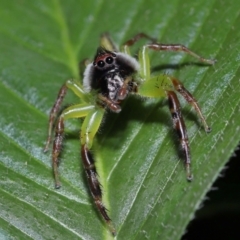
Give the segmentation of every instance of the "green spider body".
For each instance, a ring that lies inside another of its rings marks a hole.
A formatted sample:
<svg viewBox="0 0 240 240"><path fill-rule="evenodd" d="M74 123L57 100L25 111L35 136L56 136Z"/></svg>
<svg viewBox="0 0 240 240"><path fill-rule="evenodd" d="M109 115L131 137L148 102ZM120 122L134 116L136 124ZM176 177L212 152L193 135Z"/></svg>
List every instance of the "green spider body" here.
<svg viewBox="0 0 240 240"><path fill-rule="evenodd" d="M206 131L211 131L204 118L196 100L192 96L177 79L167 75L162 75L152 76L150 70L150 63L147 51L150 49L157 51L183 51L202 61L213 65L215 61L202 58L182 45L176 44L160 44L145 34L140 33L125 43L122 52L117 51L109 36L105 34L101 39L101 46L98 50L93 62L88 64L84 73L83 85L74 80L68 80L62 87L59 92L58 97L53 107L50 115L49 124L48 139L46 144L45 151L47 150L51 141L52 130L54 122L56 121L55 133L55 137L52 154L53 169L55 178L55 187L59 189L60 185L58 170L59 156L61 151L64 131L64 121L70 118L85 118L82 125L80 134L81 144L81 154L84 167L89 185L90 191L97 207L104 219L108 224L113 235L115 235L115 229L112 225L110 219L102 202L102 194L99 183L92 153L90 151L95 136L101 124L104 114L107 109L117 113L121 112L121 102L130 94L136 94L144 97L155 98L168 98L169 102L169 106L173 121L173 126L177 132L184 155L184 161L188 180L191 180L189 144L185 125L181 114L179 101L175 92L179 92L195 109L203 123ZM81 104L73 105L65 109L57 119L56 119L63 99L68 89L71 89L81 100ZM152 43L143 46L139 52L137 60L131 56L128 48L141 38L148 38Z"/></svg>

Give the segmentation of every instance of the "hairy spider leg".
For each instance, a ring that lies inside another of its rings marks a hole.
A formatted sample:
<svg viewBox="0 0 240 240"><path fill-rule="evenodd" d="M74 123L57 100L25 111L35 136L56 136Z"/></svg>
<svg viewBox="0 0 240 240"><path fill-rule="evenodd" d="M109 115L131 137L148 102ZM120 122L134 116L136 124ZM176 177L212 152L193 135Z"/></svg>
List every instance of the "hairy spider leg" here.
<svg viewBox="0 0 240 240"><path fill-rule="evenodd" d="M141 96L153 98L168 97L169 107L172 116L173 126L176 131L181 144L184 155L184 165L186 170L187 180L191 180L192 176L190 168L191 159L190 155L190 151L187 132L183 117L182 116L179 101L175 92L174 86L173 86L171 77L167 75L159 75L146 80L139 85L137 93Z"/></svg>
<svg viewBox="0 0 240 240"><path fill-rule="evenodd" d="M44 148L44 152L47 152L49 148L50 142L51 144L53 126L60 111L60 108L64 98L67 92L68 88L72 90L78 97L86 101L88 100L87 96L83 90L81 85L73 80L67 80L65 84L60 88L57 98L51 110L49 117L48 135L47 140Z"/></svg>
<svg viewBox="0 0 240 240"><path fill-rule="evenodd" d="M101 93L99 94L98 95L98 100L99 104L103 106L104 107L106 106L108 108L112 111L116 113L119 113L121 111L121 107L115 102L105 96L104 97Z"/></svg>
<svg viewBox="0 0 240 240"><path fill-rule="evenodd" d="M150 40L154 43L145 45L145 47L147 47L156 51L171 51L184 52L198 59L199 61L207 63L212 65L215 64L216 60L212 59L207 59L202 57L191 50L185 46L181 44L167 44L157 43L154 39L143 33L138 33L140 34L137 34L131 39L127 41L123 44L123 52L130 54L129 47L136 43L136 42L142 38L150 39Z"/></svg>
<svg viewBox="0 0 240 240"><path fill-rule="evenodd" d="M59 117L56 124L55 131L55 137L53 145L52 155L52 159L53 169L55 180L55 187L59 189L61 185L60 185L58 169L59 161L59 156L61 152L62 148L64 131L64 121L71 118L81 118L87 116L91 111L95 110L95 106L85 103L81 103L83 104L79 104L73 105L65 109Z"/></svg>
<svg viewBox="0 0 240 240"><path fill-rule="evenodd" d="M181 110L180 103L176 94L174 91L167 91L168 100L169 104L169 108L172 116L173 126L177 133L178 137L180 140L181 145L184 155L184 163L186 171L187 180L191 181L192 180L192 176L190 166L191 163L190 150L186 128L184 120L182 116Z"/></svg>
<svg viewBox="0 0 240 240"><path fill-rule="evenodd" d="M122 47L122 51L130 55L130 52L129 47L133 45L138 41L143 38L150 40L152 41L150 42L156 42L156 39L151 37L144 33L139 33L137 34L133 37L125 42Z"/></svg>
<svg viewBox="0 0 240 240"><path fill-rule="evenodd" d="M205 130L207 133L211 132L211 128L208 125L205 118L202 113L201 109L197 101L193 96L184 86L178 79L171 77L171 80L176 91L178 91L185 99L188 103L192 105L199 116L204 126Z"/></svg>
<svg viewBox="0 0 240 240"><path fill-rule="evenodd" d="M153 43L155 44L151 44L145 45L149 48L158 51L169 51L184 52L192 56L202 62L205 62L212 65L215 64L216 60L212 59L207 59L202 57L189 49L185 46L181 44L169 44Z"/></svg>
<svg viewBox="0 0 240 240"><path fill-rule="evenodd" d="M87 177L91 194L98 209L103 218L106 222L112 234L115 235L116 233L115 229L112 223L110 218L107 213L105 206L103 205L102 198L102 193L99 181L97 177L97 173L96 168L94 162L93 154L90 151L94 137L98 130L102 121L105 111L103 108L98 108L93 110L86 116L81 129L81 154L84 167Z"/></svg>
<svg viewBox="0 0 240 240"><path fill-rule="evenodd" d="M93 156L90 150L92 146L93 140L100 126L105 110L100 107L87 103L90 102L88 95L83 90L80 84L72 80L68 80L62 87L59 92L57 99L51 111L49 122L49 133L47 144L45 148L46 150L51 140L53 123L55 122L61 104L66 93L67 88L69 88L79 97L86 102L79 104L73 105L65 109L58 118L56 123L55 132L55 137L53 145L52 156L53 173L55 180L55 188L61 188L58 169L59 161L59 156L61 152L62 148L64 131L64 121L68 119L75 118L80 118L85 117L81 130L80 136L81 142L81 154L84 168L87 176L87 180L89 185L90 191L98 210L108 225L109 228L113 235L117 234L112 224L111 220L107 213L105 208L102 202L102 193L98 179L95 165Z"/></svg>
<svg viewBox="0 0 240 240"><path fill-rule="evenodd" d="M133 77L132 76L128 76L124 81L122 86L119 90L118 97L119 100L124 100L126 97L128 93L129 81L130 83L133 79ZM136 86L135 84L132 88L132 92L135 92L136 90Z"/></svg>
<svg viewBox="0 0 240 240"><path fill-rule="evenodd" d="M61 104L67 92L67 87L65 83L60 89L58 94L57 99L54 104L54 105L51 110L49 117L49 121L48 134L47 140L44 148L44 152L47 152L49 148L49 146L51 142L52 135L52 131L53 125L56 119L58 112L59 114Z"/></svg>
<svg viewBox="0 0 240 240"><path fill-rule="evenodd" d="M154 88L154 81L158 81L155 84L159 90L160 87L162 89L161 94L161 96L164 96L164 90L168 89L173 90L173 88L182 95L187 102L193 106L198 115L202 122L207 133L211 131L211 129L208 125L197 101L193 96L184 86L179 80L171 76L163 75L158 76L160 77L151 77L150 72L150 62L148 54L148 46L144 46L140 52L139 53L139 60L141 67L140 72L140 76L147 81L151 80L153 82L151 83L147 83L147 85L151 85L150 89L151 88ZM156 93L155 91L155 96L156 98L159 91L158 89ZM146 87L144 88L148 88L150 87Z"/></svg>
<svg viewBox="0 0 240 240"><path fill-rule="evenodd" d="M184 153L184 163L188 180L192 180L192 176L190 166L191 162L190 151L186 127L181 113L179 99L174 91L178 91L185 99L189 103L192 105L198 114L204 125L206 132L210 131L205 119L197 102L193 97L185 88L177 79L167 75L160 75L152 77L150 75L150 64L149 57L147 52L148 46L144 46L139 53L139 61L141 66L139 75L140 77L138 89L137 93L142 96L154 98L167 97L169 102L169 108L172 116L173 124L174 129L176 130Z"/></svg>
<svg viewBox="0 0 240 240"><path fill-rule="evenodd" d="M60 153L61 149L64 129L64 120L71 118L78 118L85 117L81 130L80 139L81 137L81 155L84 168L86 173L90 191L98 210L108 225L113 235L115 235L116 231L112 224L111 220L107 213L106 209L102 201L102 193L99 181L97 177L97 173L95 165L93 156L90 150L92 146L93 140L101 124L104 113L105 112L103 108L97 107L95 105L83 104L77 104L79 105L74 105L66 109L61 115L56 126L56 134L53 149L53 166L56 184L56 187L59 188L60 186L58 170L58 157Z"/></svg>

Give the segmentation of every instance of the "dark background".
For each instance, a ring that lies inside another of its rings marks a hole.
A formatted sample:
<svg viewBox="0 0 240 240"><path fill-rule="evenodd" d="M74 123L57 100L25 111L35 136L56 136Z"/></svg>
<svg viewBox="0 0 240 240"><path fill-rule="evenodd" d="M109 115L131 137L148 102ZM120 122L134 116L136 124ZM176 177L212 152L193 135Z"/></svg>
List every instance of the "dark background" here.
<svg viewBox="0 0 240 240"><path fill-rule="evenodd" d="M203 203L203 207L196 212L196 216L193 221L192 220L188 226L186 234L182 238L182 240L216 240L236 240L240 239L240 147L238 146L233 156L227 164L225 169L222 172L220 176L216 181L213 186L211 191L207 194L206 199Z"/></svg>

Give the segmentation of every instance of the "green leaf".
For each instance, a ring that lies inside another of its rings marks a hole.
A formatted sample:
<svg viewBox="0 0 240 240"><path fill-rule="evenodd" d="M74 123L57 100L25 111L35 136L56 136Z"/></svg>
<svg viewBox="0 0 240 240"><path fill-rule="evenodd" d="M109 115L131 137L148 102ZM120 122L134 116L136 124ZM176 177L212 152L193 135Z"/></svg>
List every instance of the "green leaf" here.
<svg viewBox="0 0 240 240"><path fill-rule="evenodd" d="M191 184L186 181L182 162L179 159L178 142L174 133L168 108L165 100L147 100L131 97L125 102L121 114L108 113L96 139L94 149L99 177L103 187L103 200L117 229L117 239L180 239L199 205L231 155L239 140L240 98L239 84L240 64L239 0L230 0L227 4L222 1L211 0L207 1L174 0L170 2L151 0L113 1L99 0L79 1L41 0L37 1L25 0L0 2L0 138L0 239L112 239L112 236L96 210L88 190L85 176L79 155L80 150L78 136L81 123L77 121L67 121L66 128L65 146L60 167L62 186L61 190L55 190L51 168L51 156L42 152L47 133L48 114L54 102L59 89L66 79L78 76L78 62L86 58L92 58L99 43L100 34L107 31L119 45L139 32L144 32L166 43L181 43L207 58L214 58L219 61L213 66L199 65L196 60L181 53L152 53L151 58L154 74L160 74L160 69L180 79L199 101L203 111L212 127L212 132L206 135L193 110L181 99L190 141L194 179ZM80 101L70 93L66 103L75 103ZM141 46L142 40L133 50Z"/></svg>

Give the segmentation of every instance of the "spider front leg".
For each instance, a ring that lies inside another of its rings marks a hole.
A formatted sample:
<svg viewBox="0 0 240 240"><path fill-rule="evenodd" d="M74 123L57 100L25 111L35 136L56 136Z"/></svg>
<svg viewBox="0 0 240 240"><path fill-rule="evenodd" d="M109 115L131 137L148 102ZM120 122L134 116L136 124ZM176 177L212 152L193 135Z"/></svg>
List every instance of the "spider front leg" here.
<svg viewBox="0 0 240 240"><path fill-rule="evenodd" d="M205 62L212 65L215 64L216 60L210 59L208 59L204 58L192 51L188 48L185 46L181 44L169 44L153 43L155 44L150 44L146 45L146 47L152 49L156 51L169 51L184 52L192 56L202 62Z"/></svg>
<svg viewBox="0 0 240 240"><path fill-rule="evenodd" d="M111 221L102 202L102 193L99 182L97 177L97 173L92 153L90 151L94 137L99 128L104 114L104 110L100 108L98 110L94 105L84 104L77 104L65 109L58 119L55 132L56 132L53 147L52 155L53 171L55 179L55 188L60 188L61 186L59 178L58 166L59 164L59 156L61 152L63 140L64 128L64 120L71 118L77 118L86 117L83 123L81 130L81 154L82 160L87 177L88 182L91 194L98 209L100 213L108 225L113 235L117 234L116 233Z"/></svg>
<svg viewBox="0 0 240 240"><path fill-rule="evenodd" d="M114 236L116 235L116 231L112 224L111 220L107 213L105 206L103 205L102 198L102 193L99 181L98 181L96 168L94 162L93 154L90 151L94 137L100 126L104 113L104 109L100 108L91 111L86 117L83 123L81 130L81 154L84 167L86 173L89 186L91 194L98 209L103 218L106 222L111 232Z"/></svg>
<svg viewBox="0 0 240 240"><path fill-rule="evenodd" d="M71 106L65 109L59 117L56 124L55 131L55 137L53 145L52 156L52 160L53 170L55 181L55 188L57 189L61 187L59 176L58 168L59 162L59 156L61 152L62 148L64 132L64 122L66 119L73 118L79 118L87 116L95 107L96 106L84 103L83 104L79 104Z"/></svg>
<svg viewBox="0 0 240 240"><path fill-rule="evenodd" d="M138 41L143 38L150 40L152 41L150 42L156 42L156 39L153 38L144 33L139 33L137 34L133 37L124 43L122 49L123 47L122 51L128 54L130 53L129 48L129 47L133 45Z"/></svg>
<svg viewBox="0 0 240 240"><path fill-rule="evenodd" d="M153 43L149 44L148 44L143 47L143 52L145 47L146 48L152 49L156 51L167 51L184 52L192 56L202 62L205 62L212 65L216 63L216 60L211 59L207 59L202 57L191 50L185 46L181 44L167 44L157 43L155 39L151 37L144 33L141 33L137 34L131 39L127 41L123 44L123 52L130 54L129 53L129 47L133 45L138 41L143 38L145 38L149 40Z"/></svg>
<svg viewBox="0 0 240 240"><path fill-rule="evenodd" d="M55 180L55 188L61 188L58 169L59 161L59 156L61 152L62 148L64 131L64 124L65 120L73 118L80 118L85 117L81 130L81 152L82 160L87 177L88 182L91 194L99 211L104 219L107 223L113 235L115 235L116 232L102 202L102 194L99 181L98 181L96 169L92 153L90 151L94 137L98 130L102 120L104 113L104 109L96 105L89 104L88 102L92 102L92 98L87 95L83 90L80 84L72 80L68 80L63 86L60 90L56 101L51 111L49 122L49 133L48 140L45 149L46 151L51 140L53 124L55 122L57 114L58 113L64 96L65 96L67 88L69 88L86 103L79 104L73 105L65 109L58 118L56 123L55 132L55 137L53 145L52 156L53 173Z"/></svg>

